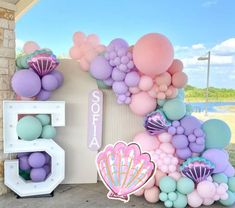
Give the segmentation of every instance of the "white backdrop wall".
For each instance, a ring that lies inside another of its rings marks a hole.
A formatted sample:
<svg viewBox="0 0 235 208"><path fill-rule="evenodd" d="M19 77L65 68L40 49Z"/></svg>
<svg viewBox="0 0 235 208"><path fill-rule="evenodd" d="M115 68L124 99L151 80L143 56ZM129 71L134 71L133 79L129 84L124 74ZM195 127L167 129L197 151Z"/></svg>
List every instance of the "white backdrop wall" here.
<svg viewBox="0 0 235 208"><path fill-rule="evenodd" d="M64 127L58 128L58 135L55 141L65 150L66 160L66 171L64 183L95 183L97 180L97 173L95 165L95 159L97 152L90 151L87 147L87 133L88 129L87 125L88 119L88 95L90 91L97 88L96 81L87 72L83 72L79 67L79 63L73 60L65 59L61 61L59 68L64 74L64 84L61 88L54 92L52 98L49 100L64 100L66 103L66 126ZM111 90L102 90L104 93L103 138L103 147L108 144L112 144L119 140L123 140L128 142L132 140L135 134L143 130L143 118L135 116L130 110L128 106L117 104L115 96Z"/></svg>

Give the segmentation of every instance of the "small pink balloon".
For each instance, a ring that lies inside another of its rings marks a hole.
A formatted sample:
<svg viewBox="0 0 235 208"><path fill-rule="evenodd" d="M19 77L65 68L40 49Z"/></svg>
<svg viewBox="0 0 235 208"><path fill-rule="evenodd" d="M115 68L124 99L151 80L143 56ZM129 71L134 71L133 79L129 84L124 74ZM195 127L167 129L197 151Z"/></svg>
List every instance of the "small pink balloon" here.
<svg viewBox="0 0 235 208"><path fill-rule="evenodd" d="M84 56L85 57L87 61L91 62L97 55L96 51L92 50L88 51L87 50Z"/></svg>
<svg viewBox="0 0 235 208"><path fill-rule="evenodd" d="M40 49L39 45L35 42L33 41L28 41L24 44L23 49L24 53L29 54L30 54L34 52L35 52L35 51Z"/></svg>
<svg viewBox="0 0 235 208"><path fill-rule="evenodd" d="M84 71L88 71L89 70L89 66L90 66L88 62L85 58L82 58L79 62L82 70Z"/></svg>
<svg viewBox="0 0 235 208"><path fill-rule="evenodd" d="M170 133L165 132L158 135L158 140L163 143L167 143L171 142L172 138L172 135L168 134Z"/></svg>
<svg viewBox="0 0 235 208"><path fill-rule="evenodd" d="M70 48L70 49L69 53L71 58L77 60L78 60L82 57L82 53L79 47L73 46L75 47Z"/></svg>
<svg viewBox="0 0 235 208"><path fill-rule="evenodd" d="M141 188L141 189L135 192L134 195L137 196L142 196L144 193L144 188Z"/></svg>
<svg viewBox="0 0 235 208"><path fill-rule="evenodd" d="M178 94L178 89L177 89L171 85L170 85L168 89L170 89L172 92L171 96L168 96L168 98L175 98Z"/></svg>
<svg viewBox="0 0 235 208"><path fill-rule="evenodd" d="M155 186L149 189L146 189L144 192L144 196L147 202L148 201L150 203L155 203L159 201L159 196L160 192L158 188Z"/></svg>
<svg viewBox="0 0 235 208"><path fill-rule="evenodd" d="M160 91L157 95L157 98L162 100L166 99L166 97L165 93L161 92Z"/></svg>
<svg viewBox="0 0 235 208"><path fill-rule="evenodd" d="M156 85L153 85L153 86L148 92L149 95L154 98L157 98Z"/></svg>
<svg viewBox="0 0 235 208"><path fill-rule="evenodd" d="M139 88L144 91L148 91L152 88L153 84L153 81L151 77L144 75L145 76L141 76L139 83Z"/></svg>
<svg viewBox="0 0 235 208"><path fill-rule="evenodd" d="M175 153L175 149L171 143L164 143L160 144L159 150L160 149L166 153L169 154L173 155Z"/></svg>
<svg viewBox="0 0 235 208"><path fill-rule="evenodd" d="M140 89L137 87L130 87L129 90L132 94L136 94L140 92Z"/></svg>
<svg viewBox="0 0 235 208"><path fill-rule="evenodd" d="M165 93L167 91L168 87L167 85L163 84L164 85L160 85L159 88L160 91Z"/></svg>
<svg viewBox="0 0 235 208"><path fill-rule="evenodd" d="M97 46L96 46L95 50L99 53L101 53L105 51L106 49L107 48L103 45L99 45Z"/></svg>
<svg viewBox="0 0 235 208"><path fill-rule="evenodd" d="M169 175L171 177L177 181L182 177L181 173L180 173L176 171L174 172L169 173L168 177Z"/></svg>
<svg viewBox="0 0 235 208"><path fill-rule="evenodd" d="M183 88L187 83L188 79L187 75L183 72L178 72L174 74L173 73L172 80L172 85L177 88Z"/></svg>
<svg viewBox="0 0 235 208"><path fill-rule="evenodd" d="M92 46L97 46L98 45L100 40L99 41L99 37L95 34L91 34L87 36L87 43L88 41L91 45L92 43Z"/></svg>
<svg viewBox="0 0 235 208"><path fill-rule="evenodd" d="M170 66L172 64L174 53L173 47L170 41L164 35L156 33L151 33L145 35L138 40L133 49L133 59L136 66L139 70L145 74L153 77L154 76L162 73L166 71Z"/></svg>
<svg viewBox="0 0 235 208"><path fill-rule="evenodd" d="M155 182L157 186L159 186L159 182L162 177L166 176L166 173L163 172L159 170L157 170L155 174Z"/></svg>
<svg viewBox="0 0 235 208"><path fill-rule="evenodd" d="M174 59L171 65L168 70L168 72L172 75L176 73L177 72L181 72L183 69L183 63L178 59Z"/></svg>
<svg viewBox="0 0 235 208"><path fill-rule="evenodd" d="M129 106L133 113L134 113L139 116L144 116L149 113L155 110L156 106L156 100L152 97L146 92L142 92L135 94L130 98L132 98L131 102Z"/></svg>
<svg viewBox="0 0 235 208"><path fill-rule="evenodd" d="M73 36L73 40L74 44L79 45L83 43L84 41L85 43L86 35L82 32L75 32Z"/></svg>
<svg viewBox="0 0 235 208"><path fill-rule="evenodd" d="M144 151L149 151L154 150L158 148L160 144L156 137L154 136L149 135L147 132L142 132L140 133L139 133L135 136L133 141L137 143L141 148Z"/></svg>
<svg viewBox="0 0 235 208"><path fill-rule="evenodd" d="M165 85L169 86L171 83L171 75L167 72L165 72L161 74L155 78L155 81L157 85Z"/></svg>
<svg viewBox="0 0 235 208"><path fill-rule="evenodd" d="M212 198L216 192L216 188L214 184L212 182L208 181L205 180L205 181L200 182L197 186L197 191L199 195L203 198Z"/></svg>
<svg viewBox="0 0 235 208"><path fill-rule="evenodd" d="M214 202L214 200L210 198L205 198L203 201L203 205L208 206L212 205Z"/></svg>
<svg viewBox="0 0 235 208"><path fill-rule="evenodd" d="M155 177L153 177L144 185L144 189L148 189L152 188L155 184Z"/></svg>
<svg viewBox="0 0 235 208"><path fill-rule="evenodd" d="M203 201L203 200L198 193L197 190L194 190L194 191L187 195L188 201L188 205L194 208L200 207L202 205Z"/></svg>

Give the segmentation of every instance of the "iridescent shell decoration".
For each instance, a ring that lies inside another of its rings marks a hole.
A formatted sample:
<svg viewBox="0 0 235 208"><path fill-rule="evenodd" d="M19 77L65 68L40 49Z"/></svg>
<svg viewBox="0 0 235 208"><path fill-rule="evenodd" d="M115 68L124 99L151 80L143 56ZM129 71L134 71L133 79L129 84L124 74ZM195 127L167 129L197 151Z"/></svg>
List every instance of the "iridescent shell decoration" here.
<svg viewBox="0 0 235 208"><path fill-rule="evenodd" d="M28 63L29 67L33 69L38 75L42 77L43 76L53 71L59 64L59 62L56 57L51 51L44 50L40 50L35 52L31 55L31 57L28 61Z"/></svg>
<svg viewBox="0 0 235 208"><path fill-rule="evenodd" d="M212 173L215 167L215 165L210 161L202 157L194 157L187 159L180 167L180 169L183 175L191 179L196 183L198 183L202 181L207 179Z"/></svg>
<svg viewBox="0 0 235 208"><path fill-rule="evenodd" d="M141 153L140 147L135 143L131 143L127 144L123 142L118 142L114 145L109 145L105 147L104 151L99 152L96 159L96 163L99 174L103 182L109 190L107 196L109 199L113 199L120 200L125 202L129 201L129 196L140 189L154 176L155 170L155 165L148 153Z"/></svg>
<svg viewBox="0 0 235 208"><path fill-rule="evenodd" d="M161 110L157 110L148 114L145 118L144 125L145 129L149 132L149 134L153 135L157 135L163 132L167 131L168 127L170 127L171 123L171 122L167 120L166 116L164 114Z"/></svg>

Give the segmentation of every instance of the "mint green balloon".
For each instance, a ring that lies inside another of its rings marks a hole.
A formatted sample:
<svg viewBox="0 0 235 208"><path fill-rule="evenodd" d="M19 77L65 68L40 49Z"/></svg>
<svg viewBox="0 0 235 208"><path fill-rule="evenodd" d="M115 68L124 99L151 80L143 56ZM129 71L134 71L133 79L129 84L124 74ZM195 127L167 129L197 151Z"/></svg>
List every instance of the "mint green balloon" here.
<svg viewBox="0 0 235 208"><path fill-rule="evenodd" d="M228 181L228 177L223 173L217 173L219 174L214 174L212 175L213 181L214 181L220 184L221 183L226 183L227 185Z"/></svg>
<svg viewBox="0 0 235 208"><path fill-rule="evenodd" d="M164 202L165 207L170 208L173 206L173 202L169 200L168 200Z"/></svg>
<svg viewBox="0 0 235 208"><path fill-rule="evenodd" d="M97 85L99 89L109 89L112 87L107 85L101 80L96 80Z"/></svg>
<svg viewBox="0 0 235 208"><path fill-rule="evenodd" d="M177 192L177 198L173 203L174 208L183 208L187 207L187 203L188 203L186 195L180 194L182 193Z"/></svg>
<svg viewBox="0 0 235 208"><path fill-rule="evenodd" d="M166 100L164 99L159 99L158 98L157 103L159 106L163 106L165 104Z"/></svg>
<svg viewBox="0 0 235 208"><path fill-rule="evenodd" d="M185 177L181 177L177 182L177 190L182 194L188 194L192 192L193 192L193 191L195 187L195 185L193 181L189 178Z"/></svg>
<svg viewBox="0 0 235 208"><path fill-rule="evenodd" d="M235 177L230 177L228 181L229 190L233 192L235 192Z"/></svg>
<svg viewBox="0 0 235 208"><path fill-rule="evenodd" d="M175 201L177 198L177 194L175 192L172 192L168 193L168 199L171 201Z"/></svg>
<svg viewBox="0 0 235 208"><path fill-rule="evenodd" d="M205 138L206 143L206 147L207 149L212 148L222 149L226 147L230 142L231 138L231 132L229 127L224 121L217 119L210 119L203 123L202 127L206 135L206 140Z"/></svg>
<svg viewBox="0 0 235 208"><path fill-rule="evenodd" d="M222 205L227 206L232 206L235 202L235 193L231 192L232 191L227 191L228 195L228 199L226 200L221 200L219 201Z"/></svg>
<svg viewBox="0 0 235 208"><path fill-rule="evenodd" d="M173 178L168 176L165 176L161 178L159 184L159 186L162 192L168 193L173 192L176 190L176 182Z"/></svg>
<svg viewBox="0 0 235 208"><path fill-rule="evenodd" d="M42 131L41 138L48 139L54 139L56 136L56 130L53 126L49 125L45 125L47 126L43 126Z"/></svg>
<svg viewBox="0 0 235 208"><path fill-rule="evenodd" d="M16 66L20 69L22 69L23 68L21 64L21 56L19 56L18 58L17 56L16 62Z"/></svg>
<svg viewBox="0 0 235 208"><path fill-rule="evenodd" d="M20 57L20 65L23 66L21 67L25 69L29 68L28 63L29 56L28 55L24 55Z"/></svg>
<svg viewBox="0 0 235 208"><path fill-rule="evenodd" d="M167 193L163 192L162 191L159 195L159 199L162 201L166 201L168 198L168 197Z"/></svg>
<svg viewBox="0 0 235 208"><path fill-rule="evenodd" d="M16 129L18 137L19 137L23 140L25 140L29 141L37 139L41 135L42 131L42 127L41 123L38 119L33 116L25 116L18 121Z"/></svg>
<svg viewBox="0 0 235 208"><path fill-rule="evenodd" d="M174 98L176 99L168 100L163 106L163 110L165 114L169 120L178 120L182 118L186 115L186 106L184 102L178 98Z"/></svg>
<svg viewBox="0 0 235 208"><path fill-rule="evenodd" d="M39 120L43 126L51 124L50 123L50 116L46 114L40 114L36 115L36 118L39 119Z"/></svg>

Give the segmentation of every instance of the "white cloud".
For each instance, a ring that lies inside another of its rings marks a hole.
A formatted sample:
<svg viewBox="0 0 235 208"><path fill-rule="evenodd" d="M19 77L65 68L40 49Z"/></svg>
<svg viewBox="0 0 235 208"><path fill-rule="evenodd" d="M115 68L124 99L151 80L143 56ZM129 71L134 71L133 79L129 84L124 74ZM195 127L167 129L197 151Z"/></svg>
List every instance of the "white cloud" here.
<svg viewBox="0 0 235 208"><path fill-rule="evenodd" d="M207 0L209 1L204 1L202 4L203 7L210 7L216 5L218 3L217 0Z"/></svg>
<svg viewBox="0 0 235 208"><path fill-rule="evenodd" d="M205 46L203 44L200 43L192 45L192 49L205 49Z"/></svg>
<svg viewBox="0 0 235 208"><path fill-rule="evenodd" d="M22 50L23 46L25 42L26 41L24 41L20 39L16 39L16 50Z"/></svg>
<svg viewBox="0 0 235 208"><path fill-rule="evenodd" d="M219 44L215 45L212 49L212 52L215 54L224 56L231 55L235 55L235 38L231 38L229 39L224 41Z"/></svg>

